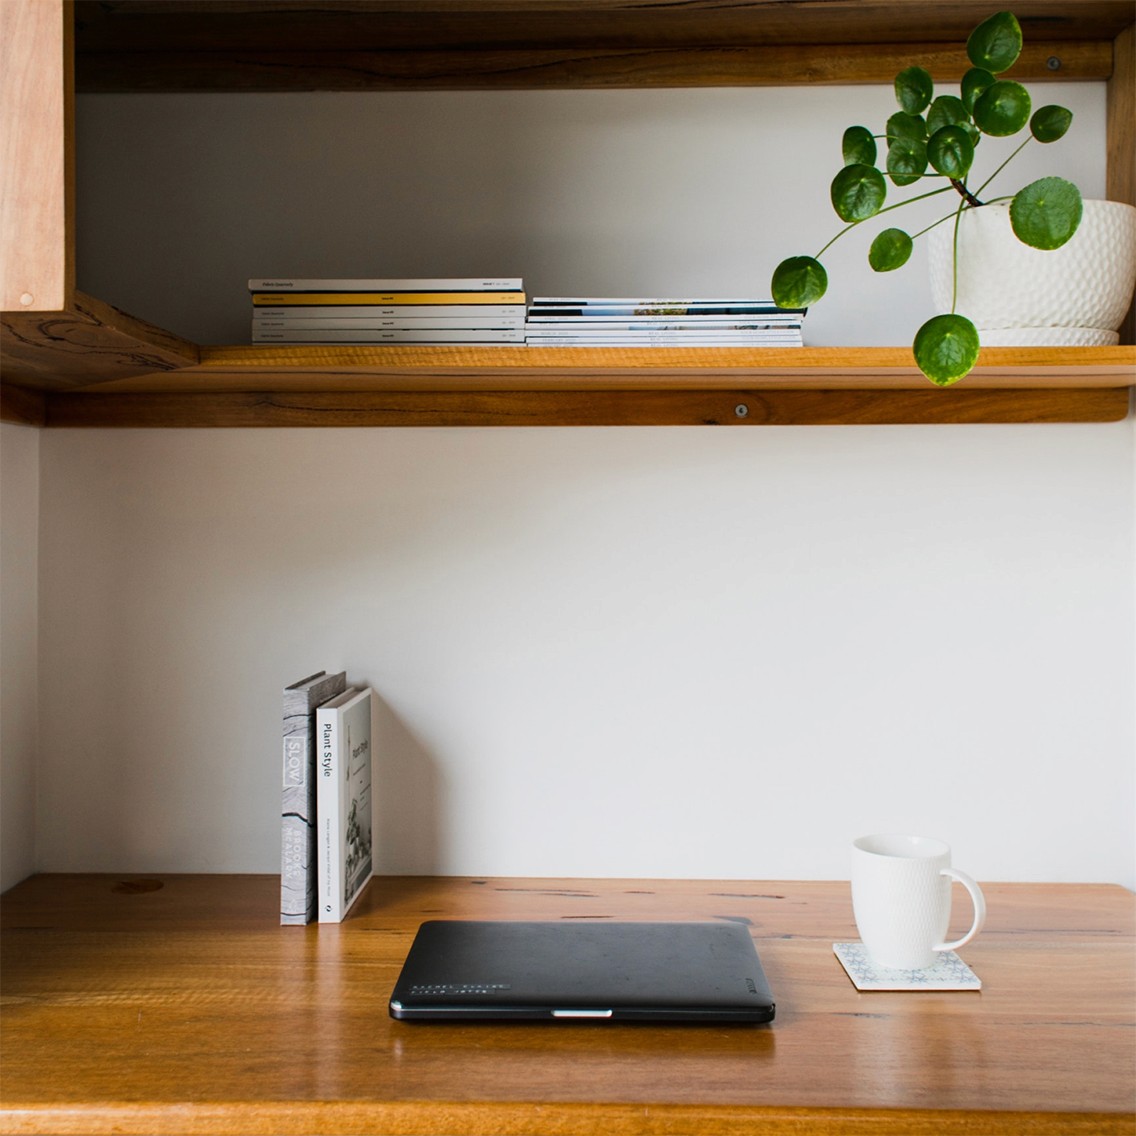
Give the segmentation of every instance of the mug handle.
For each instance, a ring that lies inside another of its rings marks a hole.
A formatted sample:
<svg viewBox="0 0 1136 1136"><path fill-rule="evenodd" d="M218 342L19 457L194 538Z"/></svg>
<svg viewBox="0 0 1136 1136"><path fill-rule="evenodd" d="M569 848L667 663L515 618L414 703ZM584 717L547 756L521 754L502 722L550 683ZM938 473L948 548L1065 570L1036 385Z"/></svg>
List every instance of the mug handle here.
<svg viewBox="0 0 1136 1136"><path fill-rule="evenodd" d="M940 873L962 884L970 895L974 908L974 919L970 930L960 938L954 941L936 945L932 949L937 952L956 950L972 940L983 927L986 915L986 906L983 894L975 880L963 871L948 867L941 869Z"/></svg>

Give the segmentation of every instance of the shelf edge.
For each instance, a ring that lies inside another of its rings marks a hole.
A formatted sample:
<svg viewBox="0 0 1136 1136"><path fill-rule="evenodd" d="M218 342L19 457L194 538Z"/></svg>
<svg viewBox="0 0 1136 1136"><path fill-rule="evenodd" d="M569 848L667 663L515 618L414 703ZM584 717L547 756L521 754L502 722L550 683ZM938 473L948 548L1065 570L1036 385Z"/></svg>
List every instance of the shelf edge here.
<svg viewBox="0 0 1136 1136"><path fill-rule="evenodd" d="M58 393L47 398L46 425L56 427L252 427L695 426L1115 422L1127 417L1130 391L1123 387L1052 389L939 389L929 386L920 390L797 389L665 390L352 391L157 393L120 394Z"/></svg>

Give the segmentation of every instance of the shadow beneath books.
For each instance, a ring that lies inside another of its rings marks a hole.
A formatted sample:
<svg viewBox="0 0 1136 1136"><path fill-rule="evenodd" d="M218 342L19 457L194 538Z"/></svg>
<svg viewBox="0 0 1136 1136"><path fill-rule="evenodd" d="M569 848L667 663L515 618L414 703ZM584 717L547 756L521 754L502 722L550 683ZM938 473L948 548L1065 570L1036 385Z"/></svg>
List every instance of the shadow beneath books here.
<svg viewBox="0 0 1136 1136"><path fill-rule="evenodd" d="M435 759L376 691L373 698L374 778L375 872L381 875L432 875L438 873L444 857L441 828L440 774Z"/></svg>

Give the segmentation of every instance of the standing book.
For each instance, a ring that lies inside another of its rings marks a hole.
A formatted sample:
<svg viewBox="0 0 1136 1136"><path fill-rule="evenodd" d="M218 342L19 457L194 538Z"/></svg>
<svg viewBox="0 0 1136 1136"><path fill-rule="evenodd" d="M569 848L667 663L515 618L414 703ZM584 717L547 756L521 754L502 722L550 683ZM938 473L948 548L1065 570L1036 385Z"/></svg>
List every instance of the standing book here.
<svg viewBox="0 0 1136 1136"><path fill-rule="evenodd" d="M283 688L283 781L281 827L281 925L303 925L315 919L317 898L315 713L317 706L335 697L346 689L345 672L331 674L321 671Z"/></svg>
<svg viewBox="0 0 1136 1136"><path fill-rule="evenodd" d="M341 922L373 873L372 818L371 689L351 689L316 709L317 765L318 864L319 876L318 917L320 922Z"/></svg>

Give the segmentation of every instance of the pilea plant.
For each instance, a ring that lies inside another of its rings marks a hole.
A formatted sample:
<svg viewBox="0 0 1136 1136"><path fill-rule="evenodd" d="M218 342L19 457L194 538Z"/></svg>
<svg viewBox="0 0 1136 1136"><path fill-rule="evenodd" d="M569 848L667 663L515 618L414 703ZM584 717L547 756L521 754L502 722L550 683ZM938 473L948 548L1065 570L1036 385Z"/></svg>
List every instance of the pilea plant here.
<svg viewBox="0 0 1136 1136"><path fill-rule="evenodd" d="M962 78L959 94L935 94L932 76L920 66L906 67L894 80L899 110L888 119L884 133L874 134L864 126L849 126L842 139L844 164L831 183L831 200L838 217L848 224L814 256L796 256L783 261L773 273L772 295L779 307L804 308L820 300L827 288L827 274L819 259L835 241L867 220L937 194L957 193L959 200L952 212L913 235L895 226L881 231L871 243L867 261L877 273L898 269L910 259L914 240L939 224L954 220L954 271L957 282L958 223L964 211L997 201L1011 201L1009 212L1014 234L1025 244L1045 251L1058 248L1070 239L1080 223L1083 201L1076 185L1060 177L1046 177L1031 183L1012 196L982 201L979 196L1002 170L1030 142L1050 143L1064 136L1072 120L1071 111L1051 104L1032 112L1030 93L1018 82L997 77L1012 66L1022 50L1022 33L1018 19L1005 10L977 25L966 43L971 67ZM964 377L975 366L980 346L978 331L970 319L956 312L953 300L951 312L934 316L917 331L912 349L919 369L934 383L945 387ZM984 137L1011 138L1029 125L1029 134L981 185L973 189L967 184L977 147ZM938 180L942 185L887 205L887 178L899 188ZM877 164L877 138L885 142L885 175Z"/></svg>

